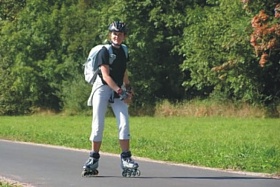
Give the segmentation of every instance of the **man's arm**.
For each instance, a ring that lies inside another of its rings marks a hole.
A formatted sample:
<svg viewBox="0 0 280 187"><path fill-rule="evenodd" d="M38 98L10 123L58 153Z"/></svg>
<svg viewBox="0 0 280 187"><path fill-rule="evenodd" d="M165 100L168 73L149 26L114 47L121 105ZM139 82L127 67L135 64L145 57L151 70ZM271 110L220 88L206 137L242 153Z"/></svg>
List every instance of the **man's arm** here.
<svg viewBox="0 0 280 187"><path fill-rule="evenodd" d="M108 85L111 88L116 92L118 93L119 87L114 81L109 74L110 71L109 66L110 65L101 65L101 71L103 79Z"/></svg>
<svg viewBox="0 0 280 187"><path fill-rule="evenodd" d="M130 85L130 81L129 81L127 69L124 74L124 78L123 81L125 85Z"/></svg>

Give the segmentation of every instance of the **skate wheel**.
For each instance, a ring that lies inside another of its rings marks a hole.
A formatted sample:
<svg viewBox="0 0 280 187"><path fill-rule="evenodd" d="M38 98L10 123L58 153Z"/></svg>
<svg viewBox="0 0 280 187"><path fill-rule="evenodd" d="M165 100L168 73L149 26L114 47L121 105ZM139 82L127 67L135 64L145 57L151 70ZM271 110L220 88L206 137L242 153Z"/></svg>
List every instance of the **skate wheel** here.
<svg viewBox="0 0 280 187"><path fill-rule="evenodd" d="M140 176L141 174L140 170L137 170L136 173L137 176Z"/></svg>
<svg viewBox="0 0 280 187"><path fill-rule="evenodd" d="M127 174L124 170L122 173L123 178L124 177L128 176L127 175Z"/></svg>
<svg viewBox="0 0 280 187"><path fill-rule="evenodd" d="M131 177L131 173L132 174L130 171L127 175L127 177Z"/></svg>
<svg viewBox="0 0 280 187"><path fill-rule="evenodd" d="M93 173L93 175L98 175L99 173L99 171L98 170L94 170Z"/></svg>
<svg viewBox="0 0 280 187"><path fill-rule="evenodd" d="M82 177L87 177L94 176L99 174L99 171L97 170L92 170L90 171L82 171L82 175L81 173Z"/></svg>
<svg viewBox="0 0 280 187"><path fill-rule="evenodd" d="M136 175L136 171L133 171L132 174L135 178Z"/></svg>
<svg viewBox="0 0 280 187"><path fill-rule="evenodd" d="M86 171L82 171L81 176L84 177L85 177L87 172Z"/></svg>

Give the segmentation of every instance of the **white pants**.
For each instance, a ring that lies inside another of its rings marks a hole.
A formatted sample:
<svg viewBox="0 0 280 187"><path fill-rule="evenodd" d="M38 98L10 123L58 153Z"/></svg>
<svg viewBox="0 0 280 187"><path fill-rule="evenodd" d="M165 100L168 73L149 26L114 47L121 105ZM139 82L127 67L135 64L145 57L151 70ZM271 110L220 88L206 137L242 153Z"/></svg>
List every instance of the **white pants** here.
<svg viewBox="0 0 280 187"><path fill-rule="evenodd" d="M102 141L103 136L104 126L105 116L109 102L109 98L110 98L112 93L112 89L108 86L107 85L103 85L95 90L93 95L92 96L92 107L93 111L92 122L92 131L90 137L90 141L98 141L96 142ZM114 98L114 103L110 103L117 121L118 131L120 140L125 140L130 138L129 122L128 117L129 119L128 110L128 105L122 101L118 98L116 98L115 100Z"/></svg>

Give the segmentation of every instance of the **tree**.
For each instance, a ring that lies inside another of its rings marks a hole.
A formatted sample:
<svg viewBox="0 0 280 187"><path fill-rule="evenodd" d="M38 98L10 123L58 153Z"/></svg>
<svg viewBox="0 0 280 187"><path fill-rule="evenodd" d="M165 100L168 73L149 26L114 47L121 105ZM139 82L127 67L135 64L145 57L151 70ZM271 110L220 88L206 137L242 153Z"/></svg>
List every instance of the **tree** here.
<svg viewBox="0 0 280 187"><path fill-rule="evenodd" d="M19 12L23 9L26 3L26 0L19 0L15 2L12 0L1 0L0 3L0 20L4 20L11 21L15 20L18 13Z"/></svg>
<svg viewBox="0 0 280 187"><path fill-rule="evenodd" d="M78 111L86 110L87 93L92 89L83 79L83 64L91 48L105 40L108 34L107 27L114 20L121 20L128 23L129 33L126 42L130 52L130 62L128 66L132 84L136 93L136 99L131 108L137 110L148 105L154 105L158 101L164 99L175 101L197 97L213 97L224 100L234 100L269 104L278 102L279 96L279 28L278 17L274 18L274 10L279 0L244 0L242 4L239 0L196 0L188 1L174 0L161 1L151 0L133 1L113 0L97 1L81 0L16 1L5 0L0 2L0 86L5 89L0 89L0 114L20 114L29 113L39 108L44 108L61 111L71 109ZM264 16L266 18L261 27L251 27L250 22L253 17L257 20Z"/></svg>
<svg viewBox="0 0 280 187"><path fill-rule="evenodd" d="M1 90L0 94L2 97L1 105L4 108L17 108L14 112L15 114L20 114L29 113L38 107L47 108L58 110L60 100L57 94L60 87L62 78L67 71L60 66L63 66L61 54L61 40L59 37L61 27L60 22L61 18L57 11L53 11L54 8L59 7L59 2L46 1L40 2L31 0L26 3L20 12L17 13L17 17L11 21L5 22L1 28L1 42L0 40L1 51L0 55L4 57L2 63L9 65L1 66L2 70L9 72L9 77L2 79L10 79L10 86L5 90ZM4 110L2 113L13 113ZM10 94L13 96L11 97L4 97ZM3 81L5 84L6 80Z"/></svg>
<svg viewBox="0 0 280 187"><path fill-rule="evenodd" d="M207 6L203 7L190 8L186 11L187 15L186 22L189 26L184 29L184 39L179 50L180 53L185 55L186 58L181 67L183 71L190 71L190 79L184 81L184 85L187 90L196 89L207 96L216 97L220 99L231 99L240 101L247 101L253 103L259 103L264 101L262 90L262 85L269 83L262 80L262 69L255 64L259 60L254 56L254 52L251 47L249 41L249 37L252 31L249 24L253 12L247 12L242 8L243 4L238 1L220 0L217 5L213 2L211 7ZM277 75L277 72L271 71L272 74ZM262 1L261 4L268 4Z"/></svg>
<svg viewBox="0 0 280 187"><path fill-rule="evenodd" d="M263 84L259 87L259 91L262 97L262 101L268 106L272 115L278 116L277 105L280 101L280 50L280 1L276 0L271 0L266 2L262 7L262 3L251 1L245 1L245 5L247 11L252 11L256 6L261 7L258 14L257 14L252 18L251 23L253 30L250 36L250 42L254 49L256 57L258 60L261 68L260 73L257 80Z"/></svg>

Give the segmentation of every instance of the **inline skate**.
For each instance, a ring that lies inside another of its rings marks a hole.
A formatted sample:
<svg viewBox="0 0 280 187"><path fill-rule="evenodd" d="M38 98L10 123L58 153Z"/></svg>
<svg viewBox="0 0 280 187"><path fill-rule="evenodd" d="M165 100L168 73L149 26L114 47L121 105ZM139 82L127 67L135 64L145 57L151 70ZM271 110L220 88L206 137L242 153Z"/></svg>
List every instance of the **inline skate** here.
<svg viewBox="0 0 280 187"><path fill-rule="evenodd" d="M137 163L131 159L131 152L123 152L121 155L121 167L123 171L122 172L122 176L125 177L129 177L134 176L132 177L138 176L142 175L141 174L140 170L137 168L139 167L138 163Z"/></svg>
<svg viewBox="0 0 280 187"><path fill-rule="evenodd" d="M90 156L83 167L82 176L85 177L95 176L98 175L99 171L97 170L98 166L99 158L100 157L98 153L93 153L92 155L92 152Z"/></svg>

